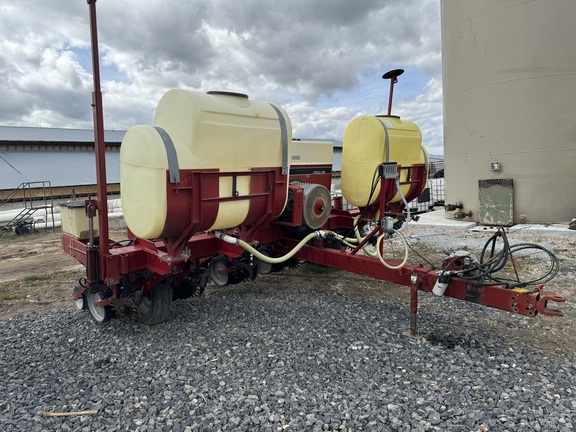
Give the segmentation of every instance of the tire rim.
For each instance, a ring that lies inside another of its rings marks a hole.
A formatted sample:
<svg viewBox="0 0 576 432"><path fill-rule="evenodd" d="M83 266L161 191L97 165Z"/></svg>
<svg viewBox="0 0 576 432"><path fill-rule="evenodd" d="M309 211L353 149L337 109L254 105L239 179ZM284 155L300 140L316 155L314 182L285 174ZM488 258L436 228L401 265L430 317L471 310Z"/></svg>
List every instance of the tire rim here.
<svg viewBox="0 0 576 432"><path fill-rule="evenodd" d="M83 310L84 308L84 296L82 296L75 300L75 302L76 308L79 310Z"/></svg>
<svg viewBox="0 0 576 432"><path fill-rule="evenodd" d="M103 299L99 293L86 293L86 299L88 303L88 308L90 312L94 319L98 322L102 322L106 320L106 310L104 306L96 306L95 303Z"/></svg>
<svg viewBox="0 0 576 432"><path fill-rule="evenodd" d="M210 265L210 276L212 280L216 285L221 286L227 286L229 279L229 273L220 273L221 270L227 270L228 266L224 259L219 258L215 258Z"/></svg>

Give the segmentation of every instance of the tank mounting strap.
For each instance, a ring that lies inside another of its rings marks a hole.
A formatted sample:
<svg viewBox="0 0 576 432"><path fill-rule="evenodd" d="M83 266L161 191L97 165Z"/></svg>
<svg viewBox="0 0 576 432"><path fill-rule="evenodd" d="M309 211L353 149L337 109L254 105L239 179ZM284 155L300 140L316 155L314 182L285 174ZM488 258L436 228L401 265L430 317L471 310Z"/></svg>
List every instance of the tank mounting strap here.
<svg viewBox="0 0 576 432"><path fill-rule="evenodd" d="M390 153L389 144L389 135L388 130L386 126L383 121L379 119L380 122L383 127L385 134L385 143L386 161L384 162L390 162L389 157L389 151Z"/></svg>
<svg viewBox="0 0 576 432"><path fill-rule="evenodd" d="M288 175L288 144L287 127L286 122L282 113L274 104L270 103L272 107L276 112L278 116L281 130L282 140L282 175Z"/></svg>
<svg viewBox="0 0 576 432"><path fill-rule="evenodd" d="M180 183L180 177L177 154L173 143L168 133L162 128L158 126L154 126L154 129L156 129L162 139L166 149L167 158L168 162L170 183Z"/></svg>

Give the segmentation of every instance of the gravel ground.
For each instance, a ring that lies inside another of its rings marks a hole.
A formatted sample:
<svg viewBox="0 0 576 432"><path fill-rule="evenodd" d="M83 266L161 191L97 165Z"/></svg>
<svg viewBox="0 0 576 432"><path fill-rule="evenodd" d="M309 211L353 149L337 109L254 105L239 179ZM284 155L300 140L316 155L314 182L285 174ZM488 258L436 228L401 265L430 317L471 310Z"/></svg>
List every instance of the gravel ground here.
<svg viewBox="0 0 576 432"><path fill-rule="evenodd" d="M63 310L31 314L0 321L0 431L166 431L259 431L573 431L576 425L576 355L573 347L536 348L531 333L538 324L523 317L430 295L422 295L418 328L424 338L416 341L402 335L410 321L407 302L355 296L326 288L327 282L298 283L296 278L280 273L236 286L210 290L205 298L175 302L171 321L150 328L129 320L114 320L105 326L95 325L83 311ZM94 415L47 417L43 412L66 412L97 409ZM575 307L566 304L565 312L573 316ZM339 272L326 275L326 279L337 280Z"/></svg>

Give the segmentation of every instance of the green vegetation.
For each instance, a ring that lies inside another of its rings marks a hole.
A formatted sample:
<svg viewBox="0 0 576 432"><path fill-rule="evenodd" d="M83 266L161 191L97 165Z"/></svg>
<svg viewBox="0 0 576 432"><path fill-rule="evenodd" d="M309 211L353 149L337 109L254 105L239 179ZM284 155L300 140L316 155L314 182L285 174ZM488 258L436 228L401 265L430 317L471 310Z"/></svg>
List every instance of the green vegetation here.
<svg viewBox="0 0 576 432"><path fill-rule="evenodd" d="M25 282L29 282L50 280L50 279L54 278L55 274L43 274L41 275L30 275L23 278L24 283Z"/></svg>
<svg viewBox="0 0 576 432"><path fill-rule="evenodd" d="M331 267L329 267L317 264L311 263L307 263L303 268L303 272L311 274L319 275L323 275L331 273L338 271L337 270Z"/></svg>
<svg viewBox="0 0 576 432"><path fill-rule="evenodd" d="M66 295L71 289L82 274L77 270L69 270L71 271L58 272L35 275L29 275L17 280L0 283L0 302L23 299L29 296L36 297L44 297L48 292L51 296L58 295Z"/></svg>
<svg viewBox="0 0 576 432"><path fill-rule="evenodd" d="M27 297L26 296L26 294L21 294L9 293L3 294L0 294L0 302L14 300L15 300Z"/></svg>
<svg viewBox="0 0 576 432"><path fill-rule="evenodd" d="M7 232L3 229L0 233L0 244L7 243L16 243L29 241L36 238L39 239L54 234L51 229L38 229L27 234L23 235L17 235L13 232Z"/></svg>

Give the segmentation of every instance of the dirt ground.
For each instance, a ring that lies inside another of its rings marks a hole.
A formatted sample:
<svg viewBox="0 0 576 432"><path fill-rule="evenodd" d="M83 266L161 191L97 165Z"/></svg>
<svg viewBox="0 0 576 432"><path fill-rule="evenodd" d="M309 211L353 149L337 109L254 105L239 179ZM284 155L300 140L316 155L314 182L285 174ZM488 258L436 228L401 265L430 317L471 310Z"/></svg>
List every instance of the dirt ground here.
<svg viewBox="0 0 576 432"><path fill-rule="evenodd" d="M38 231L29 235L0 237L0 319L5 319L29 312L63 308L73 308L72 291L78 280L85 275L85 268L73 258L63 252L60 241L60 233ZM298 270L291 272L281 272L282 277L300 278L305 277L312 280L322 280L318 288L324 288L326 280L331 280L330 289L338 291L346 290L346 280L354 279L358 283L358 276L330 269L325 270L317 267L310 270ZM349 294L380 298L384 297L394 300L403 300L407 291L404 287L393 284L386 290L379 289L384 282L362 277L360 290L347 289ZM110 232L111 237L117 240L123 240L123 231Z"/></svg>
<svg viewBox="0 0 576 432"><path fill-rule="evenodd" d="M0 319L6 319L29 312L75 307L72 298L72 289L80 278L85 275L84 267L62 251L59 233L39 231L29 235L0 237ZM509 236L519 238L524 241L545 243L560 257L560 270L556 278L546 284L546 292L554 292L565 297L568 301L564 305L550 304L554 308L562 309L567 313L563 318L539 316L535 318L524 318L530 329L531 338L538 340L540 345L552 351L556 349L576 351L576 321L573 316L576 310L573 304L576 300L573 293L576 285L576 235L553 235L547 236L523 233ZM300 266L297 270L284 272L256 279L257 283L274 283L274 278L295 278L296 283L313 284L314 289L335 291L347 295L384 299L409 305L409 290L405 287L319 266ZM441 262L448 252L446 246L434 249L417 244L419 251L434 262ZM486 234L454 230L447 233L448 239L471 240L481 237L486 238ZM443 234L440 229L431 234L429 229L417 227L410 232L411 238ZM123 240L123 231L115 231L110 234L116 240ZM419 265L424 264L419 257L412 255L410 263ZM523 341L526 335L516 335L511 332L509 336ZM493 328L500 333L509 331L505 328ZM535 263L527 268L538 268L539 263ZM484 326L496 325L485 320Z"/></svg>
<svg viewBox="0 0 576 432"><path fill-rule="evenodd" d="M20 236L14 236L6 235L0 238L0 320L31 311L39 311L64 307L72 307L71 290L79 278L83 275L84 267L74 259L63 252L60 243L60 233L38 231L32 234Z"/></svg>

